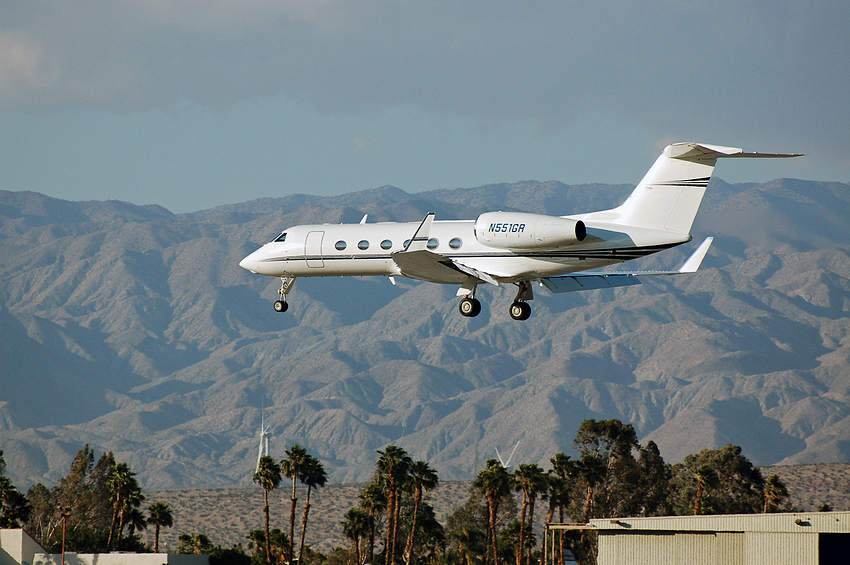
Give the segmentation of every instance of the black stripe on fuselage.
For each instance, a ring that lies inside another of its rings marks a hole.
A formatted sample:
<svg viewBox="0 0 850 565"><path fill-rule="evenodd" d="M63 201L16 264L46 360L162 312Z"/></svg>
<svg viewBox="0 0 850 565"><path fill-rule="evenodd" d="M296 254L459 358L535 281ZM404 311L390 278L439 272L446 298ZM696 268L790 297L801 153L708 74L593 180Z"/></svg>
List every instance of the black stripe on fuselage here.
<svg viewBox="0 0 850 565"><path fill-rule="evenodd" d="M528 252L515 252L459 253L446 254L442 253L434 253L453 260L488 258L530 258L544 261L549 258L556 259L572 258L581 260L586 259L607 259L616 258L624 261L639 258L677 246L684 242L628 248L613 248L593 250L575 250ZM274 258L265 259L264 262L312 261L361 260L392 260L391 254L358 254L356 255L317 255Z"/></svg>

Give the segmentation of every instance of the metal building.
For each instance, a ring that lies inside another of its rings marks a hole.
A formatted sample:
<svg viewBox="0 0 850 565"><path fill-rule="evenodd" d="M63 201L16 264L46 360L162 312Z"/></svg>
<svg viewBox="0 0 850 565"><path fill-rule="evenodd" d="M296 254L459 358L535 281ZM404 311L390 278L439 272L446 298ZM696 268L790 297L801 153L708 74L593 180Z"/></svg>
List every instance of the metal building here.
<svg viewBox="0 0 850 565"><path fill-rule="evenodd" d="M693 516L605 519L593 520L587 525L599 535L598 565L681 565L833 565L850 563L850 512L816 512L743 515Z"/></svg>

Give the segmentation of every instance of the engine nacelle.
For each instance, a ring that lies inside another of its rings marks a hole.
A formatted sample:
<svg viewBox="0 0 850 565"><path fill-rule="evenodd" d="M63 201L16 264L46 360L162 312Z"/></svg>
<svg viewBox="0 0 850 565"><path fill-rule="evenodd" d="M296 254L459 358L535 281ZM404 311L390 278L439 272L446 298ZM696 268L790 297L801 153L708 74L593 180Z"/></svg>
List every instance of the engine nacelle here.
<svg viewBox="0 0 850 565"><path fill-rule="evenodd" d="M475 237L481 243L490 247L510 249L550 249L563 247L575 244L584 240L586 236L586 228L583 221L551 216L526 213L502 212L489 212L480 215L475 222Z"/></svg>

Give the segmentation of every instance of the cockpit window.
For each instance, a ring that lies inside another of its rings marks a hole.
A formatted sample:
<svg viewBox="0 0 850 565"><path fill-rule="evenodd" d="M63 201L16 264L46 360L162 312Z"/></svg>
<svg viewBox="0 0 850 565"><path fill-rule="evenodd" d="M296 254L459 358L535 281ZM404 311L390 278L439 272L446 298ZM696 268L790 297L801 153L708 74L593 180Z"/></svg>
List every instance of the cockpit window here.
<svg viewBox="0 0 850 565"><path fill-rule="evenodd" d="M286 232L283 232L272 241L274 242L284 242L286 238Z"/></svg>

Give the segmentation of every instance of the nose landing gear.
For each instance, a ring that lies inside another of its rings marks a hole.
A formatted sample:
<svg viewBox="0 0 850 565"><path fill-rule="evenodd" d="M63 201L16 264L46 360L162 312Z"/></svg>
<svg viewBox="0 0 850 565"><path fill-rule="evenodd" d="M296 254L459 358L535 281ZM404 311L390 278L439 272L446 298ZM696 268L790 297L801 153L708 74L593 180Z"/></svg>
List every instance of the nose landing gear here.
<svg viewBox="0 0 850 565"><path fill-rule="evenodd" d="M281 298L273 303L274 310L277 312L286 312L288 309L288 304L286 301L286 295L290 292L295 281L295 277L281 277L281 286L278 292Z"/></svg>

